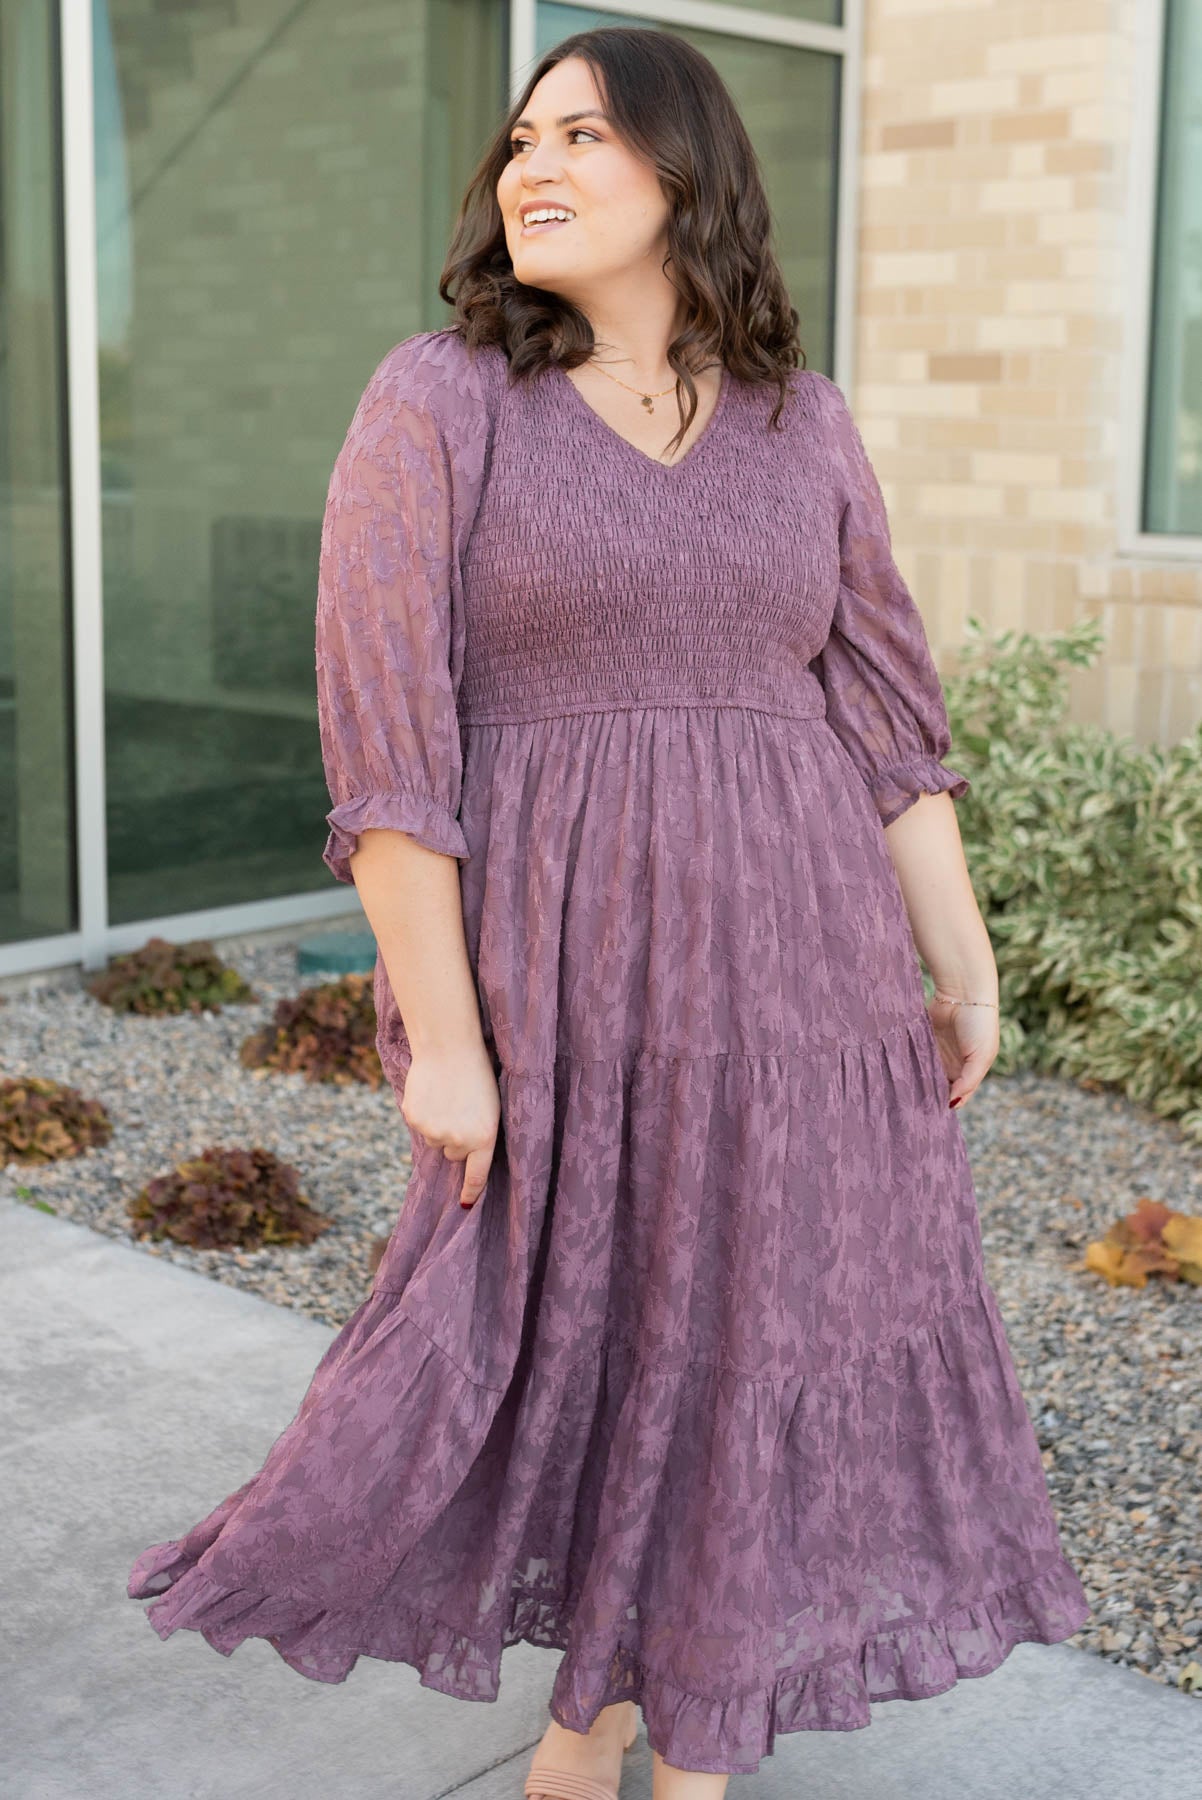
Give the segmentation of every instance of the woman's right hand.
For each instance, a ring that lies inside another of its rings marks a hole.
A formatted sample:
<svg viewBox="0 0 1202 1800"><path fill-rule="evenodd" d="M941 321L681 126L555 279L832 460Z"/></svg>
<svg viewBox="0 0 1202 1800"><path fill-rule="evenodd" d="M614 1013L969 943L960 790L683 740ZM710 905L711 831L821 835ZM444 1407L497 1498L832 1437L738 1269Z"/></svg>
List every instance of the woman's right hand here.
<svg viewBox="0 0 1202 1800"><path fill-rule="evenodd" d="M446 1159L466 1163L459 1204L469 1209L482 1194L491 1165L501 1118L501 1100L497 1080L483 1036L471 1045L427 1046L412 1051L412 1060L406 1073L400 1110L409 1130L433 1146L441 1146Z"/></svg>

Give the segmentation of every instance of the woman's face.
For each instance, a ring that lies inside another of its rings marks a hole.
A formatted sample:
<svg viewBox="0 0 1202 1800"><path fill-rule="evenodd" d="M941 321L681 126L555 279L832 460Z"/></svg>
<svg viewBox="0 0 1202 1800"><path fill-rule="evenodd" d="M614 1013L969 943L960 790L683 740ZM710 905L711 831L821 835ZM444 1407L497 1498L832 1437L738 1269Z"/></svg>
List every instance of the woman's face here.
<svg viewBox="0 0 1202 1800"><path fill-rule="evenodd" d="M496 192L515 275L521 283L555 292L576 304L605 291L615 278L648 270L662 280L661 265L667 253L668 204L654 167L633 154L604 115L604 103L585 60L569 56L540 79L511 135L511 157L498 180ZM551 204L571 210L569 221L524 226L521 209ZM562 122L567 115L588 115Z"/></svg>

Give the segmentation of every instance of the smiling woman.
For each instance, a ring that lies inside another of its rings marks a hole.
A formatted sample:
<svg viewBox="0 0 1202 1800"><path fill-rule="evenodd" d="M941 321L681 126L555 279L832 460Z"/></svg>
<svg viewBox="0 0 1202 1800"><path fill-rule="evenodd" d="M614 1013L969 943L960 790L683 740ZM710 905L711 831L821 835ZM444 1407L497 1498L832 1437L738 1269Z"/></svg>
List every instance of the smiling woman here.
<svg viewBox="0 0 1202 1800"><path fill-rule="evenodd" d="M508 140L511 156L498 175L496 193L515 276L525 287L545 289L588 308L595 339L594 353L577 367L565 362L562 372L601 421L645 457L672 465L683 460L704 433L719 401L722 363L696 364L692 369L695 410L679 414L681 428L665 443L662 426L645 423L659 400L677 392L676 370L663 356L662 346L675 291L661 274L670 257L669 231L672 213L655 158L636 152L607 107L589 62L567 55L549 70L530 97ZM635 308L646 306L647 283L659 271L660 304L643 314L643 339L626 324ZM610 320L627 354L614 351L605 334ZM596 290L604 277L604 303Z"/></svg>
<svg viewBox="0 0 1202 1800"><path fill-rule="evenodd" d="M448 1695L495 1700L503 1648L522 1640L563 1649L526 1796L612 1800L639 1709L653 1754L655 1800L720 1800L731 1771L755 1771L781 1733L866 1727L872 1700L930 1696L996 1667L1017 1643L1067 1638L1089 1615L1080 1581L1061 1550L1041 1459L986 1272L972 1173L951 1098L973 1091L996 1051L995 972L958 839L947 710L918 609L895 564L881 490L841 389L798 361L797 322L770 246L768 209L743 124L710 63L671 34L613 27L572 38L540 63L470 186L443 286L457 319L389 350L363 393L330 481L318 584L317 673L334 872L356 883L377 938L377 1046L414 1140L413 1175L368 1300L341 1331L263 1469L183 1538L144 1551L131 1580L161 1631L200 1629L219 1650L261 1634L304 1675L340 1682L361 1654L407 1661ZM936 1038L887 831L922 808L938 821L921 879L938 986L967 1002ZM678 380L686 401L674 441L656 406Z"/></svg>
<svg viewBox="0 0 1202 1800"><path fill-rule="evenodd" d="M750 231L767 232L767 213L754 172L754 154L738 119L710 173L714 193L673 196L636 92L648 59L641 51L630 59L629 79L611 95L602 92L598 66L560 45L484 163L467 198L440 291L449 299L451 282L459 279L465 310L487 312L472 293L482 234L494 235L499 217L518 304L523 293L551 292L560 300L557 335L566 341L553 359L602 421L645 456L671 464L701 437L718 401L722 370L714 345L686 329L666 354L680 289L666 273L674 263L686 275L696 252L683 219L694 204L708 213L742 193ZM748 296L767 322L766 341L789 339L796 320L770 256L761 275L762 294ZM702 129L712 68L676 39L685 88L693 88L694 107L683 113L681 131L688 141ZM665 439L654 402L679 393L676 433ZM677 167L698 176L700 144L687 141L674 160ZM621 40L665 35L618 28L606 33L621 56ZM588 322L588 344L574 345L573 316ZM699 259L694 286L710 281ZM517 345L515 374L525 361ZM740 346L732 342L731 354L737 365Z"/></svg>

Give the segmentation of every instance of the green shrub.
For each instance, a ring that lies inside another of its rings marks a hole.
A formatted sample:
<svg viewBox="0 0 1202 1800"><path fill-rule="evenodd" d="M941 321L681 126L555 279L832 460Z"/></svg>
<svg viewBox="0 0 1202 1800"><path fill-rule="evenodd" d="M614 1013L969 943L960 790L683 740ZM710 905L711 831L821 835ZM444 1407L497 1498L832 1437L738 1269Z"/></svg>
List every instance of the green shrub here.
<svg viewBox="0 0 1202 1800"><path fill-rule="evenodd" d="M11 1161L38 1164L79 1156L89 1149L108 1143L113 1127L105 1108L98 1100L86 1099L78 1089L47 1079L30 1076L0 1079L0 1163Z"/></svg>
<svg viewBox="0 0 1202 1800"><path fill-rule="evenodd" d="M1067 722L1068 669L1090 666L1103 647L1102 627L1092 618L1044 638L1006 632L989 642L974 618L959 672L945 683L955 753L949 758L973 783L957 807L973 882L999 967L1002 1025L998 1072L1022 1067L1112 1085L1202 1142L1202 727L1170 748L1140 746L1099 726Z"/></svg>
<svg viewBox="0 0 1202 1800"><path fill-rule="evenodd" d="M213 1146L182 1162L168 1173L151 1179L127 1205L134 1236L166 1237L197 1249L232 1248L254 1250L270 1245L308 1244L329 1228L333 1220L315 1211L300 1192L298 1171L266 1149Z"/></svg>
<svg viewBox="0 0 1202 1800"><path fill-rule="evenodd" d="M84 983L92 997L118 1011L152 1015L222 1011L224 1004L250 1002L258 997L237 971L224 963L207 940L176 944L156 935L138 950L112 958L103 972Z"/></svg>
<svg viewBox="0 0 1202 1800"><path fill-rule="evenodd" d="M272 1022L249 1036L240 1048L240 1060L245 1066L303 1073L309 1082L360 1083L376 1088L385 1080L375 1042L377 1029L371 975L351 973L277 1002Z"/></svg>

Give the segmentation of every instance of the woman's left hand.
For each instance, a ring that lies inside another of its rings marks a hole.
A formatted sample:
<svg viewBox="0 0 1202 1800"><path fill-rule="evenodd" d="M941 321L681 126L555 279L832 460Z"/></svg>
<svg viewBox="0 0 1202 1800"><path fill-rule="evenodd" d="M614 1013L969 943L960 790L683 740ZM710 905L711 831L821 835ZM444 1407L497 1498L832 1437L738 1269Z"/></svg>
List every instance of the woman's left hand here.
<svg viewBox="0 0 1202 1800"><path fill-rule="evenodd" d="M960 1107L977 1088L998 1054L1000 1038L999 1011L993 1006L957 1004L946 998L931 998L926 1005L944 1069L949 1078L949 1107Z"/></svg>

